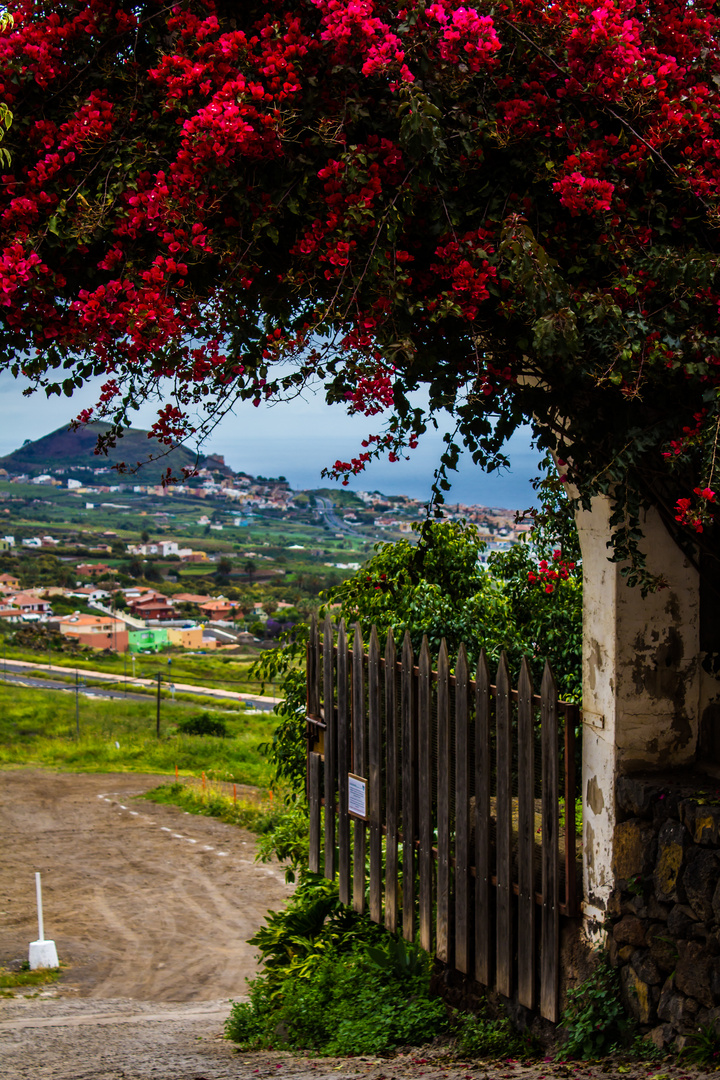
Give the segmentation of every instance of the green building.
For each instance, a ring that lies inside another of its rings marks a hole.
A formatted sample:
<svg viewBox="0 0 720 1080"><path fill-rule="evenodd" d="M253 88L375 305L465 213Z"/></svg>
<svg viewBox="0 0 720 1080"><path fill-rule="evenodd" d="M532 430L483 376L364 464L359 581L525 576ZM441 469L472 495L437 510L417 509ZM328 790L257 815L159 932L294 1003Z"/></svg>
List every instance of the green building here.
<svg viewBox="0 0 720 1080"><path fill-rule="evenodd" d="M128 636L129 640L128 648L131 653L152 652L157 652L168 645L168 637L166 628L156 627L139 630L129 630Z"/></svg>

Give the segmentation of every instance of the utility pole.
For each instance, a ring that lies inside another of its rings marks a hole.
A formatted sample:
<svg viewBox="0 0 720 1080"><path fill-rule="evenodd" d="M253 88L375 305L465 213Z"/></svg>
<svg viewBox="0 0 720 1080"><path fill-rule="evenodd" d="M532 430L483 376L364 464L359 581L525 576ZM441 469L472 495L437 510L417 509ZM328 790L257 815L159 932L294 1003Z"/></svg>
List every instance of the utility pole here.
<svg viewBox="0 0 720 1080"><path fill-rule="evenodd" d="M161 673L158 671L157 678L157 719L156 730L157 738L160 738L160 728L161 706Z"/></svg>
<svg viewBox="0 0 720 1080"><path fill-rule="evenodd" d="M76 700L76 736L78 740L80 736L79 721L79 677L77 667L76 670L75 694Z"/></svg>
<svg viewBox="0 0 720 1080"><path fill-rule="evenodd" d="M124 664L124 691L126 697L127 695L127 652L123 652Z"/></svg>

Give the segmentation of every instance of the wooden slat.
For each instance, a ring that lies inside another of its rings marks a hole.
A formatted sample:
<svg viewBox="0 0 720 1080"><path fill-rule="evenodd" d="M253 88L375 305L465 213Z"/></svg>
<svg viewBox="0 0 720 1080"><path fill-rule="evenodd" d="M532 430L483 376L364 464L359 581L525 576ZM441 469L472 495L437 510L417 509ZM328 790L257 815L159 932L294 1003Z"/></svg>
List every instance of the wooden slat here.
<svg viewBox="0 0 720 1080"><path fill-rule="evenodd" d="M512 963L513 959L512 904L513 896L511 870L512 812L511 789L511 777L512 759L509 676L506 653L502 652L496 682L497 769L496 824L497 876L496 954L496 983L498 992L508 998L512 995Z"/></svg>
<svg viewBox="0 0 720 1080"><path fill-rule="evenodd" d="M475 888L475 980L485 986L489 986L492 978L491 912L492 894L491 836L490 831L491 801L490 680L486 657L483 649L478 662L476 671L475 730L475 865L476 869Z"/></svg>
<svg viewBox="0 0 720 1080"><path fill-rule="evenodd" d="M575 730L579 723L579 707L575 705L565 706L565 730L564 734L565 748L565 804L566 808L565 821L565 895L566 913L573 918L577 913L576 848L575 813L576 787L575 744Z"/></svg>
<svg viewBox="0 0 720 1080"><path fill-rule="evenodd" d="M319 635L317 615L313 612L310 628L307 649L307 714L318 719L320 715L319 698L319 680L320 676L319 665Z"/></svg>
<svg viewBox="0 0 720 1080"><path fill-rule="evenodd" d="M309 855L308 867L311 873L320 873L320 807L321 803L320 790L321 754L311 751L308 755L309 822Z"/></svg>
<svg viewBox="0 0 720 1080"><path fill-rule="evenodd" d="M436 926L436 956L445 963L450 964L450 936L449 932L450 912L450 787L451 743L448 654L446 643L444 638L439 650L437 679L438 743L437 790L437 903Z"/></svg>
<svg viewBox="0 0 720 1080"><path fill-rule="evenodd" d="M339 897L342 904L350 904L350 837L348 807L348 775L350 768L350 715L348 695L348 652L347 637L344 621L341 621L338 634L337 655L337 726L338 748L338 847Z"/></svg>
<svg viewBox="0 0 720 1080"><path fill-rule="evenodd" d="M392 934L397 930L398 914L398 850L399 828L398 816L399 808L398 785L398 731L395 681L396 677L396 649L392 633L388 630L385 654L384 679L385 720L386 732L386 859L385 882L385 926Z"/></svg>
<svg viewBox="0 0 720 1080"><path fill-rule="evenodd" d="M317 617L313 613L306 650L306 715L310 717L319 718L319 639ZM306 781L306 790L308 802L310 798L310 778L309 774L310 752L316 749L316 731L308 723L307 728ZM158 711L159 707L159 689L158 691Z"/></svg>
<svg viewBox="0 0 720 1080"><path fill-rule="evenodd" d="M335 877L336 813L337 789L337 730L335 709L334 648L334 638L331 618L329 614L325 617L323 633L323 718L326 725L324 744L324 876L332 881Z"/></svg>
<svg viewBox="0 0 720 1080"><path fill-rule="evenodd" d="M557 690L550 666L546 662L541 691L542 816L542 892L540 982L540 1013L545 1018L555 1023L559 1018L559 854L558 848L559 830L558 800L559 794L558 771L558 741ZM570 807L566 801L566 820L570 816L574 833L574 803Z"/></svg>
<svg viewBox="0 0 720 1080"><path fill-rule="evenodd" d="M352 711L352 772L366 779L365 698L364 686L365 682L363 644L359 625L355 626L353 645ZM353 819L353 907L356 912L363 913L365 908L366 825L363 820Z"/></svg>
<svg viewBox="0 0 720 1080"><path fill-rule="evenodd" d="M370 919L379 924L382 919L382 833L381 810L381 763L382 741L380 697L380 659L377 629L373 625L370 637L368 663L368 798L369 820L369 858L370 866L369 907Z"/></svg>
<svg viewBox="0 0 720 1080"><path fill-rule="evenodd" d="M403 644L401 679L401 723L402 741L401 774L403 857L402 882L403 912L403 938L413 942L415 935L415 899L414 895L416 818L416 772L417 766L414 706L414 669L413 653L409 632L406 631Z"/></svg>
<svg viewBox="0 0 720 1080"><path fill-rule="evenodd" d="M527 659L523 658L518 688L518 939L518 999L520 1004L531 1010L535 1008L535 908L534 853L535 815L534 788L533 689L531 675Z"/></svg>
<svg viewBox="0 0 720 1080"><path fill-rule="evenodd" d="M433 809L432 790L431 664L428 642L424 635L419 660L418 695L418 804L417 808L419 844L419 918L420 946L428 952L432 951L433 867L432 836L432 813Z"/></svg>
<svg viewBox="0 0 720 1080"><path fill-rule="evenodd" d="M470 749L468 711L468 672L465 645L461 644L456 665L455 682L456 759L455 766L455 793L456 797L455 818L456 848L455 853L455 968L466 974L470 974L470 846L469 809Z"/></svg>

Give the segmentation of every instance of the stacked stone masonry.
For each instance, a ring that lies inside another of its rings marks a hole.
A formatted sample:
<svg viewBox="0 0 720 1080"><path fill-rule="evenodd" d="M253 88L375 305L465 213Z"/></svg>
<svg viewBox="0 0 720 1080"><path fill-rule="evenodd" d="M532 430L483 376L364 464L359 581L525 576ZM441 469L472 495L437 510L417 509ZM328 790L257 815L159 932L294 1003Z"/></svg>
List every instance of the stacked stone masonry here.
<svg viewBox="0 0 720 1080"><path fill-rule="evenodd" d="M665 782L655 778L626 776L618 778L613 869L616 886L608 904L608 941L611 963L619 969L624 1003L656 1046L681 1050L690 1035L705 1025L720 1026L720 781L699 777Z"/></svg>

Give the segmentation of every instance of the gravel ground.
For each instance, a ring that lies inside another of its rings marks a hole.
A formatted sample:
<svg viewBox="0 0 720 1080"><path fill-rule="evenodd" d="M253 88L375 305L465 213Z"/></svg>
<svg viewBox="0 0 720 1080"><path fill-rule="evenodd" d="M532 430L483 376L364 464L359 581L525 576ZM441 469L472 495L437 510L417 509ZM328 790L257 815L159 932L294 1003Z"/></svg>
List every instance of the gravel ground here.
<svg viewBox="0 0 720 1080"><path fill-rule="evenodd" d="M262 1080L273 1076L298 1080L416 1080L597 1080L618 1076L625 1080L697 1080L707 1072L661 1063L631 1065L610 1060L592 1064L493 1062L459 1062L450 1058L447 1050L430 1047L409 1049L386 1060L366 1058L338 1059L238 1051L223 1039L222 1023L227 1011L227 1002L207 1002L197 1006L147 1003L126 1000L102 1001L85 999L70 1002L63 998L12 1002L0 1022L0 1070L4 1080Z"/></svg>

